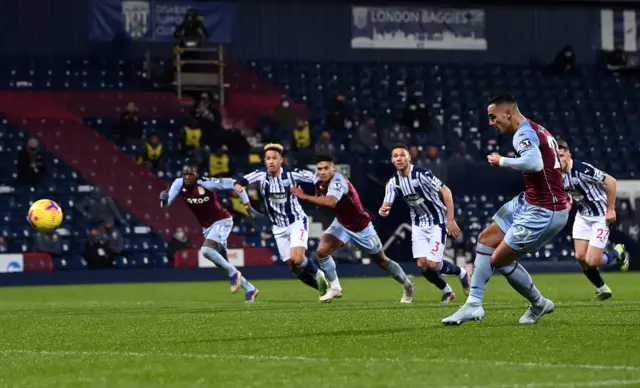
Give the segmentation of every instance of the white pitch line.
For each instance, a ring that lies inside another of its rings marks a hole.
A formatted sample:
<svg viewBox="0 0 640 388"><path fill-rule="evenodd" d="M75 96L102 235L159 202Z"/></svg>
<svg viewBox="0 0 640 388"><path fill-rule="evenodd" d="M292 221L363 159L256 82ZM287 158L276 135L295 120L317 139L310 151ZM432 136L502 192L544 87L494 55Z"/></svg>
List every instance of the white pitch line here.
<svg viewBox="0 0 640 388"><path fill-rule="evenodd" d="M476 364L494 366L507 366L525 368L548 369L574 369L597 370L606 370L636 372L640 372L640 367L621 365L575 364L559 364L528 362L518 362L464 359L421 358L322 358L302 356L294 356L230 354L184 353L119 352L115 351L60 351L13 349L0 350L0 354L23 354L56 357L91 357L102 356L123 357L144 358L155 357L207 359L225 359L275 361L295 361L313 363L348 362L371 363L436 363L445 364L449 363L462 364Z"/></svg>

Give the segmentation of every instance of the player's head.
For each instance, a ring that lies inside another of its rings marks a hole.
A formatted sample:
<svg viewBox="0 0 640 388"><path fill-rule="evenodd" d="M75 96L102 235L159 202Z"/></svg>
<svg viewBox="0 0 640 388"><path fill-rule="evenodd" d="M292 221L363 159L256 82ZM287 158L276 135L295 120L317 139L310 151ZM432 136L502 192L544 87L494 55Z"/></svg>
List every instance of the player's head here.
<svg viewBox="0 0 640 388"><path fill-rule="evenodd" d="M568 144L565 140L560 140L557 142L558 146L558 155L562 166L562 170L564 171L568 171L571 159L572 159L572 155Z"/></svg>
<svg viewBox="0 0 640 388"><path fill-rule="evenodd" d="M269 173L274 173L279 171L282 165L283 161L283 153L284 149L282 145L275 143L271 143L264 146L264 152L265 150L264 159L265 166Z"/></svg>
<svg viewBox="0 0 640 388"><path fill-rule="evenodd" d="M189 160L183 166L182 171L183 185L186 187L191 187L195 185L199 177L198 168L198 164L193 161Z"/></svg>
<svg viewBox="0 0 640 388"><path fill-rule="evenodd" d="M393 146L392 151L391 159L392 163L396 168L397 170L402 171L409 167L411 159L411 155L410 154L409 149L406 145L402 144L397 144Z"/></svg>
<svg viewBox="0 0 640 388"><path fill-rule="evenodd" d="M510 132L514 132L518 129L514 119L520 116L517 104L517 100L512 95L505 93L497 94L490 97L488 103L488 108L489 124L493 126L501 133Z"/></svg>
<svg viewBox="0 0 640 388"><path fill-rule="evenodd" d="M322 181L328 181L332 179L335 174L336 169L335 168L334 162L332 157L328 155L317 155L316 159L317 167L317 173L319 177Z"/></svg>

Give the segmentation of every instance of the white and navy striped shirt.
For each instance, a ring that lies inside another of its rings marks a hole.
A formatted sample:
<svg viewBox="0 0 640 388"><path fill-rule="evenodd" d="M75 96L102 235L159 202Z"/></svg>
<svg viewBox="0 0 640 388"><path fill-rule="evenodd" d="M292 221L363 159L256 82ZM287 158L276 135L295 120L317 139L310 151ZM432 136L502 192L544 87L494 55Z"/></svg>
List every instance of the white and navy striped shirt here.
<svg viewBox="0 0 640 388"><path fill-rule="evenodd" d="M590 164L576 160L571 160L572 164L569 171L563 173L563 182L565 190L570 194L573 200L574 204L578 206L579 212L584 216L605 216L607 207L607 198L606 187L604 183L607 174Z"/></svg>
<svg viewBox="0 0 640 388"><path fill-rule="evenodd" d="M261 168L245 176L237 182L245 186L249 184L258 183L260 193L263 198L268 215L273 225L277 227L287 227L296 221L301 220L306 222L306 214L302 208L297 198L290 193L290 189L300 183L313 183L313 172L299 169L291 169L287 167L282 167L278 176L273 176L268 173L266 168Z"/></svg>
<svg viewBox="0 0 640 388"><path fill-rule="evenodd" d="M412 223L414 226L426 227L437 225L445 226L447 221L446 214L446 208L439 195L441 189L443 184L438 178L434 176L430 170L417 167L412 165L408 177L401 176L397 170L394 175L386 184L384 203L393 203L396 197L396 193L399 193L410 208Z"/></svg>

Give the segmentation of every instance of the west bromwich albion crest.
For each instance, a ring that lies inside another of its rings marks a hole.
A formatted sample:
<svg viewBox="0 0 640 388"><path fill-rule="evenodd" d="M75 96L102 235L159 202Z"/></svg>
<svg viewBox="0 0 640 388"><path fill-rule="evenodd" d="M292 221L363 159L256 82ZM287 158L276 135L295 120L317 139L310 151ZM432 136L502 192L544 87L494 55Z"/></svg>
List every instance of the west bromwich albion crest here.
<svg viewBox="0 0 640 388"><path fill-rule="evenodd" d="M122 2L122 11L124 18L124 25L125 31L134 39L142 38L149 30L149 25L150 5L149 1L141 0L130 1L126 0Z"/></svg>
<svg viewBox="0 0 640 388"><path fill-rule="evenodd" d="M367 21L368 15L368 8L366 7L352 7L353 24L358 28L361 29L367 26L368 20Z"/></svg>

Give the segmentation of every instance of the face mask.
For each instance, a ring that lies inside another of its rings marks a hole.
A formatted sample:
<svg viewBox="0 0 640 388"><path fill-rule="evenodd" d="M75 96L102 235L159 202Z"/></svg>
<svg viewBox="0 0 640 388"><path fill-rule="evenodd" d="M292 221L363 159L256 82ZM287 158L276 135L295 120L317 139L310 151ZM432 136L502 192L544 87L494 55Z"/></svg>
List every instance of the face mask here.
<svg viewBox="0 0 640 388"><path fill-rule="evenodd" d="M175 238L179 240L185 239L184 238L185 236L183 232L179 232L175 234Z"/></svg>
<svg viewBox="0 0 640 388"><path fill-rule="evenodd" d="M416 106L414 105L410 105L409 108L410 110L414 111L416 110Z"/></svg>
<svg viewBox="0 0 640 388"><path fill-rule="evenodd" d="M284 101L283 103L282 101L282 106L286 108L290 107L289 106L289 102L288 101Z"/></svg>

